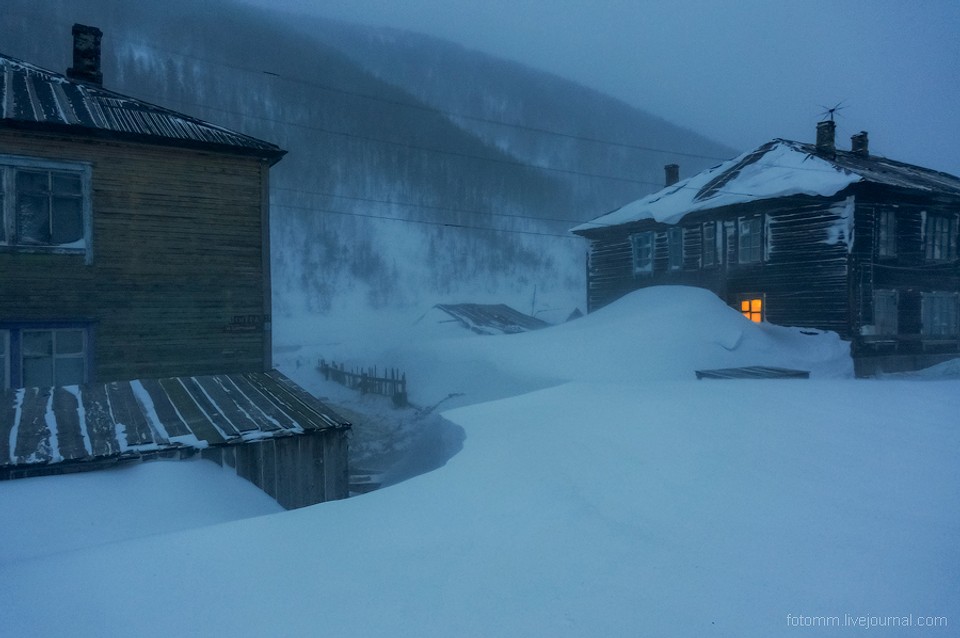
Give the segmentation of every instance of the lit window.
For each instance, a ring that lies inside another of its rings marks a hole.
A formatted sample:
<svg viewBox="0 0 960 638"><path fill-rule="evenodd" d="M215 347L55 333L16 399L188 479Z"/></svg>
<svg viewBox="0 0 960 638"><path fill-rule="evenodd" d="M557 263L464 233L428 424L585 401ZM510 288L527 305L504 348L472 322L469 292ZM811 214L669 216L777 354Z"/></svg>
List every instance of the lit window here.
<svg viewBox="0 0 960 638"><path fill-rule="evenodd" d="M878 227L877 238L878 244L877 248L879 257L893 257L897 255L896 215L894 210L881 210L878 214Z"/></svg>
<svg viewBox="0 0 960 638"><path fill-rule="evenodd" d="M758 323L763 321L763 302L762 298L744 298L740 300L740 310L743 315L750 320Z"/></svg>
<svg viewBox="0 0 960 638"><path fill-rule="evenodd" d="M749 218L740 218L738 226L739 230L738 245L739 251L739 263L757 263L762 261L763 255L763 245L762 220L759 216Z"/></svg>
<svg viewBox="0 0 960 638"><path fill-rule="evenodd" d="M951 261L957 259L957 244L958 224L956 215L931 215L926 219L925 240L925 252L927 261Z"/></svg>
<svg viewBox="0 0 960 638"><path fill-rule="evenodd" d="M706 267L715 265L717 263L716 226L716 222L705 222L702 227L702 266Z"/></svg>
<svg viewBox="0 0 960 638"><path fill-rule="evenodd" d="M887 290L878 290L874 292L874 322L875 334L886 336L898 334L898 298L897 291Z"/></svg>
<svg viewBox="0 0 960 638"><path fill-rule="evenodd" d="M670 270L677 270L681 269L683 262L683 229L678 227L669 229L668 234L668 266Z"/></svg>
<svg viewBox="0 0 960 638"><path fill-rule="evenodd" d="M84 164L43 160L0 155L0 244L22 250L89 253L90 239L90 168Z"/></svg>
<svg viewBox="0 0 960 638"><path fill-rule="evenodd" d="M648 274L653 272L653 232L643 232L631 235L633 274Z"/></svg>
<svg viewBox="0 0 960 638"><path fill-rule="evenodd" d="M922 293L922 327L921 332L924 337L937 338L956 338L960 332L960 324L958 324L958 293L940 292Z"/></svg>

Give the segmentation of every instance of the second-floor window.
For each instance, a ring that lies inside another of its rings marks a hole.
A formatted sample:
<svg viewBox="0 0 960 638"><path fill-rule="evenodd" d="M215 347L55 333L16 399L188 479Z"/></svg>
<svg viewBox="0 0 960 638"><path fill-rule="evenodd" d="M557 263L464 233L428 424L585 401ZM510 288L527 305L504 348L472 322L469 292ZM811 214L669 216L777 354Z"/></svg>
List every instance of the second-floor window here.
<svg viewBox="0 0 960 638"><path fill-rule="evenodd" d="M877 222L878 225L877 238L878 243L877 248L879 257L895 257L897 254L897 234L895 210L880 210L878 213Z"/></svg>
<svg viewBox="0 0 960 638"><path fill-rule="evenodd" d="M956 215L929 215L926 220L925 237L925 256L928 261L951 261L957 259L957 244L958 224Z"/></svg>
<svg viewBox="0 0 960 638"><path fill-rule="evenodd" d="M945 339L956 338L960 332L960 322L958 322L958 311L960 311L960 294L949 292L931 292L922 294L921 314L922 318L922 336L935 339Z"/></svg>
<svg viewBox="0 0 960 638"><path fill-rule="evenodd" d="M86 164L0 155L0 245L20 250L85 253L89 256L91 241L90 168Z"/></svg>

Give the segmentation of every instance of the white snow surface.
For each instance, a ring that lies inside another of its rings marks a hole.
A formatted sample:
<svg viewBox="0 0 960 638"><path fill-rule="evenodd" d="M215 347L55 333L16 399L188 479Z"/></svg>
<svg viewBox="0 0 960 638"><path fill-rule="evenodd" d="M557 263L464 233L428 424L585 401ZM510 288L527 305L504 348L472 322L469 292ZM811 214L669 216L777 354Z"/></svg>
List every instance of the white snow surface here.
<svg viewBox="0 0 960 638"><path fill-rule="evenodd" d="M676 223L687 213L747 202L796 195L831 196L851 184L861 180L861 176L807 152L794 143L786 140L775 140L770 149L759 159L748 164L714 194L700 199L695 198L699 191L712 180L761 149L755 149L645 197L627 204L616 210L573 228L574 232L612 226L648 219L664 223Z"/></svg>
<svg viewBox="0 0 960 638"><path fill-rule="evenodd" d="M381 365L407 364L412 391L423 401L466 390L459 406L444 413L450 429L464 432L463 448L440 468L363 496L293 511L75 549L52 545L49 554L2 563L0 634L15 636L321 635L378 636L712 636L765 637L796 633L788 618L944 617L950 626L936 630L879 631L876 635L952 635L960 613L960 380L854 380L845 344L834 335L752 324L705 291L679 287L642 290L589 317L534 333L488 337L396 322L354 344L358 359L379 354ZM0 483L2 544L29 543L31 533L66 527L55 512L33 513L31 503L66 492L73 477L51 477L26 498L11 493L22 481ZM693 369L754 364L812 369L811 380L695 381ZM330 358L349 351L351 336L333 340L334 324L313 331L332 338L319 348ZM161 484L122 499L136 517ZM312 367L283 370L323 391ZM206 484L198 480L178 496L204 501ZM851 627L817 627L817 636L850 635ZM111 486L117 478L106 472L88 478ZM96 512L104 499L87 498L87 508Z"/></svg>

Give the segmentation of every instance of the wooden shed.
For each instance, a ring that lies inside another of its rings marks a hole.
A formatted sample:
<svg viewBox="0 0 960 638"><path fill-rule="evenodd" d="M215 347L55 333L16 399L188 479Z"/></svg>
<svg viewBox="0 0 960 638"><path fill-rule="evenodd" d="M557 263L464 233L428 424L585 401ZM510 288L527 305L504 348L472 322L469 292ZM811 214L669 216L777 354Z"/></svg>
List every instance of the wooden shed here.
<svg viewBox="0 0 960 638"><path fill-rule="evenodd" d="M73 386L6 390L0 394L0 480L92 470L129 462L161 458L180 458L198 455L230 468L290 509L348 497L347 436L352 425L278 372L134 380Z"/></svg>
<svg viewBox="0 0 960 638"><path fill-rule="evenodd" d="M654 285L690 285L710 289L750 320L835 331L850 342L858 375L922 368L960 355L960 262L958 258L958 223L960 216L960 177L869 154L867 133L854 134L850 151L836 149L834 121L820 122L815 144L778 139L680 182L670 166L666 188L574 228L573 232L590 240L588 271L588 310L593 311L631 291Z"/></svg>

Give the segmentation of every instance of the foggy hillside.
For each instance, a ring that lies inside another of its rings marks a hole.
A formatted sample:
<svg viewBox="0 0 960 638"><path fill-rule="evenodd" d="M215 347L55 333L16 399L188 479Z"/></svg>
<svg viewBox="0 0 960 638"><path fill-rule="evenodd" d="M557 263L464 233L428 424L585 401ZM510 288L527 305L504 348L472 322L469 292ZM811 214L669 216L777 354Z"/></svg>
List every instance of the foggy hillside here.
<svg viewBox="0 0 960 638"><path fill-rule="evenodd" d="M313 19L308 21L232 3L175 0L159 5L118 0L5 0L0 46L2 52L61 72L70 64L71 26L76 21L102 28L104 86L274 142L290 152L271 172L274 314L327 313L355 307L422 306L444 301L505 301L529 310L534 291L547 319L557 319L584 300L584 245L566 232L569 227L660 187L663 163L680 162L684 175L716 162L581 140L580 136L709 156L730 156L730 151L574 83L426 37ZM567 137L531 131L530 127L562 131ZM490 124L481 119L506 121L520 126Z"/></svg>

